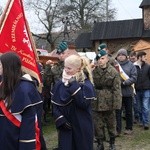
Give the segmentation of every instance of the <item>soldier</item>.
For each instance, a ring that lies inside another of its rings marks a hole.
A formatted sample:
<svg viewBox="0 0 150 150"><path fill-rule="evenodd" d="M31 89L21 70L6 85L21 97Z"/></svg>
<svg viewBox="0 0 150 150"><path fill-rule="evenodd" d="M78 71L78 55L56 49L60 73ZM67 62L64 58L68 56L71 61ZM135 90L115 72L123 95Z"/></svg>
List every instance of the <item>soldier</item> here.
<svg viewBox="0 0 150 150"><path fill-rule="evenodd" d="M108 55L109 61L110 64L115 67L116 63L116 61L114 57L112 55L109 49L108 48L107 44L105 43L101 43L99 46L98 50L102 50L101 49L105 50Z"/></svg>
<svg viewBox="0 0 150 150"><path fill-rule="evenodd" d="M59 79L61 78L62 73L64 65L64 62L65 58L66 58L71 55L73 54L78 55L78 54L75 50L75 49L73 50L68 48L68 45L66 41L63 41L58 45L57 50L57 54L59 54L59 57L60 61L56 64L53 63L53 61L49 60L45 63L48 64L52 67L51 68L52 73L54 76L54 82L55 82Z"/></svg>
<svg viewBox="0 0 150 150"><path fill-rule="evenodd" d="M110 140L110 143L109 150L115 150L115 129L116 121L115 114L115 110L121 108L121 83L120 79L119 74L113 66L108 63L109 60L108 55L105 50L101 49L97 55L96 57L97 63L97 65L93 71L93 75L94 83L96 90L97 100L93 102L92 107L93 105L93 115L95 131L95 137L98 143L97 150L104 150L104 146L103 143L105 135L104 134L104 128L106 124Z"/></svg>
<svg viewBox="0 0 150 150"><path fill-rule="evenodd" d="M50 104L51 106L50 99L51 101L51 96L50 92L51 88L53 85L54 81L54 77L51 70L51 66L49 65L45 65L45 68L43 70L44 74L43 72L43 88L42 92L43 98L43 110L44 108L43 120L44 122L42 123L46 124L47 120L47 113L49 116L48 111L49 111L51 107Z"/></svg>

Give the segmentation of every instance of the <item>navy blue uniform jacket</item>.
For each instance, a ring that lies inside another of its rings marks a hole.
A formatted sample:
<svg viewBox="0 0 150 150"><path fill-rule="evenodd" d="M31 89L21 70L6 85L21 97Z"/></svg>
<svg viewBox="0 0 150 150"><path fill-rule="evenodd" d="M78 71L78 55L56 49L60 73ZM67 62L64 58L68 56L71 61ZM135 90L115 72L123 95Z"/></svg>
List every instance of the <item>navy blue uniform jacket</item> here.
<svg viewBox="0 0 150 150"><path fill-rule="evenodd" d="M61 80L57 82L52 90L52 96L53 112L53 116L55 120L56 128L58 129L59 133L59 150L92 150L93 148L93 124L92 117L91 102L95 97L95 93L94 88L90 81L87 78L84 83L78 83L77 81L73 81L70 85L66 86L64 84ZM64 128L63 124L68 122L71 124L72 128L68 129Z"/></svg>
<svg viewBox="0 0 150 150"><path fill-rule="evenodd" d="M42 101L40 96L33 82L26 80L21 79L21 80L14 90L14 93L12 93L13 98L12 99L12 104L10 108L10 110L15 117L19 117L17 118L21 121L21 125L20 127L16 127L13 123L6 118L1 109L0 110L0 149L3 150L31 150L35 149L35 115L36 115L39 122L39 127L41 126L41 122L40 124L41 119L42 105Z"/></svg>

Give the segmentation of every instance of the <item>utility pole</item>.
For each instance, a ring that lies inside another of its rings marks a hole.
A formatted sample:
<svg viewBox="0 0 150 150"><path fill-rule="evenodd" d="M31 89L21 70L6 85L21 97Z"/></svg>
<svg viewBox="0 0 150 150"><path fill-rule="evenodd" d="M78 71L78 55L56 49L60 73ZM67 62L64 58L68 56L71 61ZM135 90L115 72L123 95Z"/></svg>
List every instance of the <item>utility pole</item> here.
<svg viewBox="0 0 150 150"><path fill-rule="evenodd" d="M2 10L3 12L1 5L0 7L0 15L2 14Z"/></svg>
<svg viewBox="0 0 150 150"><path fill-rule="evenodd" d="M106 0L106 21L108 21L108 7L109 3L108 5L109 1L108 3L109 0Z"/></svg>

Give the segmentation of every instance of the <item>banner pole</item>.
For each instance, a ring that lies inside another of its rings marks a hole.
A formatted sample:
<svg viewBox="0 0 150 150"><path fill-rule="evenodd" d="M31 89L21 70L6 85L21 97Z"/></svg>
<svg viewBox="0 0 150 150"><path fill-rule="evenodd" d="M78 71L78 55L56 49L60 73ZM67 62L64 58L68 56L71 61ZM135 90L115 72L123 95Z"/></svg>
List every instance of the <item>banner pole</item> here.
<svg viewBox="0 0 150 150"><path fill-rule="evenodd" d="M4 10L1 16L0 21L0 33L2 28L2 22L3 24L5 17L6 19L8 8L9 10L10 4L12 1L13 0L8 0L8 1Z"/></svg>
<svg viewBox="0 0 150 150"><path fill-rule="evenodd" d="M22 0L20 0L21 5L22 7L21 6L23 14L25 22L26 27L27 29L27 33L28 33L31 44L33 50L36 58L36 61L39 61L39 58L37 54L35 42L34 41L31 33L30 30L28 22L26 19L25 15L24 11L25 13Z"/></svg>

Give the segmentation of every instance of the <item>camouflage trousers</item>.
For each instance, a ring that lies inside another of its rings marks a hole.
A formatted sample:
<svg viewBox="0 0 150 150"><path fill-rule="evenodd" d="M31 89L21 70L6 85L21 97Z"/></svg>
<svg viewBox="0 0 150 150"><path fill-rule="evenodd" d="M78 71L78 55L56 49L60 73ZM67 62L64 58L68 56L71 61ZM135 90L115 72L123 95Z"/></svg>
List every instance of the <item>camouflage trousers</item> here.
<svg viewBox="0 0 150 150"><path fill-rule="evenodd" d="M95 137L96 139L100 139L104 140L105 138L105 128L107 129L109 138L114 138L116 134L116 123L115 110L111 110L113 111L93 111L93 117L94 125Z"/></svg>

